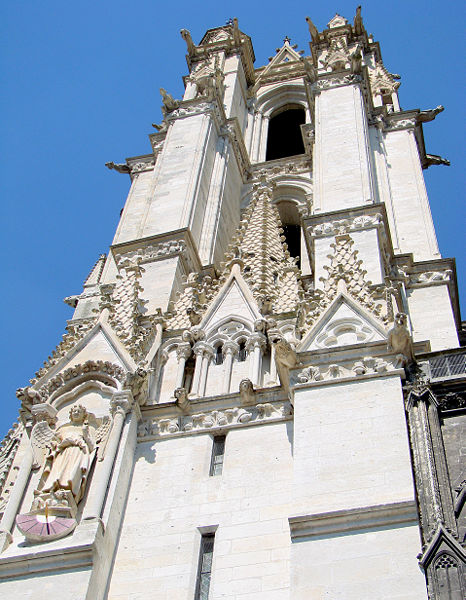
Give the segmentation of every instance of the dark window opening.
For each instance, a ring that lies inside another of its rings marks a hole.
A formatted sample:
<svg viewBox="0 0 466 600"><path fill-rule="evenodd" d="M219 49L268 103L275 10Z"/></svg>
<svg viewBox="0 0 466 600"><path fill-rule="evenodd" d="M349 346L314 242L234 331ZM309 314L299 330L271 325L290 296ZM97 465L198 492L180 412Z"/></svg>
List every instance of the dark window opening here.
<svg viewBox="0 0 466 600"><path fill-rule="evenodd" d="M186 361L185 365L184 372L182 387L186 389L190 393L191 389L193 379L195 364L194 356L190 356Z"/></svg>
<svg viewBox="0 0 466 600"><path fill-rule="evenodd" d="M218 345L216 349L214 359L214 363L215 365L219 365L223 364L223 347L222 345Z"/></svg>
<svg viewBox="0 0 466 600"><path fill-rule="evenodd" d="M195 600L208 600L211 576L214 543L215 535L214 533L210 533L202 535L199 559L199 564L196 588L195 596Z"/></svg>
<svg viewBox="0 0 466 600"><path fill-rule="evenodd" d="M297 266L300 267L301 261L301 229L299 225L282 225L284 232L285 240L288 247L288 251L293 258L297 258Z"/></svg>
<svg viewBox="0 0 466 600"><path fill-rule="evenodd" d="M269 124L268 131L266 158L267 161L305 153L300 125L305 123L305 112L303 108L289 108L271 117Z"/></svg>
<svg viewBox="0 0 466 600"><path fill-rule="evenodd" d="M239 345L238 358L238 362L243 362L245 361L247 356L246 345L244 341L241 341Z"/></svg>
<svg viewBox="0 0 466 600"><path fill-rule="evenodd" d="M212 453L210 469L209 476L216 476L221 475L223 467L225 447L225 442L226 436L215 436L213 439Z"/></svg>

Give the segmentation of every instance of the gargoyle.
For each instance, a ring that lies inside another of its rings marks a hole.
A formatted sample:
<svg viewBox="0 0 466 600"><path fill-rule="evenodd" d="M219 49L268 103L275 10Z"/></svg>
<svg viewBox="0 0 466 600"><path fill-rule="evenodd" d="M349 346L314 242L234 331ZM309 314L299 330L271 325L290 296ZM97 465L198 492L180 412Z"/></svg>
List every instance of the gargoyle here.
<svg viewBox="0 0 466 600"><path fill-rule="evenodd" d="M433 121L438 114L444 111L444 106L440 105L436 107L436 108L428 110L421 111L417 116L417 122L420 123L428 122Z"/></svg>
<svg viewBox="0 0 466 600"><path fill-rule="evenodd" d="M112 162L108 162L104 164L108 169L117 171L119 173L123 173L128 174L130 173L130 169L128 165L124 164L119 164Z"/></svg>
<svg viewBox="0 0 466 600"><path fill-rule="evenodd" d="M438 155L426 154L426 165L427 167L435 165L443 165L450 166L450 161Z"/></svg>
<svg viewBox="0 0 466 600"><path fill-rule="evenodd" d="M163 112L166 113L172 112L174 110L179 107L179 101L175 100L172 95L167 92L164 88L160 88L160 93L162 97L163 105Z"/></svg>
<svg viewBox="0 0 466 600"><path fill-rule="evenodd" d="M361 6L362 5L358 6L356 10L356 14L354 18L354 30L356 35L360 35L363 33L364 29L361 13Z"/></svg>
<svg viewBox="0 0 466 600"><path fill-rule="evenodd" d="M317 43L319 40L319 33L317 28L313 23L309 17L306 17L306 21L307 21L311 38L314 43Z"/></svg>
<svg viewBox="0 0 466 600"><path fill-rule="evenodd" d="M182 387L180 388L176 388L174 392L174 395L176 399L177 404L182 411L186 411L190 406L190 401L188 397L188 393L186 389Z"/></svg>
<svg viewBox="0 0 466 600"><path fill-rule="evenodd" d="M187 45L188 54L191 55L193 54L195 50L195 46L192 39L190 32L186 29L182 29L181 28L180 33L182 37L185 41Z"/></svg>
<svg viewBox="0 0 466 600"><path fill-rule="evenodd" d="M242 379L239 385L239 388L241 400L242 405L251 405L255 404L255 393L252 382L248 379Z"/></svg>
<svg viewBox="0 0 466 600"><path fill-rule="evenodd" d="M415 361L413 350L412 339L407 327L407 315L403 313L397 313L395 317L394 324L388 333L388 349L398 355L402 355L406 360L406 364L409 365L416 362Z"/></svg>
<svg viewBox="0 0 466 600"><path fill-rule="evenodd" d="M295 350L287 340L283 338L279 339L273 341L275 349L275 355L277 362L289 368L293 367L298 363L297 358Z"/></svg>

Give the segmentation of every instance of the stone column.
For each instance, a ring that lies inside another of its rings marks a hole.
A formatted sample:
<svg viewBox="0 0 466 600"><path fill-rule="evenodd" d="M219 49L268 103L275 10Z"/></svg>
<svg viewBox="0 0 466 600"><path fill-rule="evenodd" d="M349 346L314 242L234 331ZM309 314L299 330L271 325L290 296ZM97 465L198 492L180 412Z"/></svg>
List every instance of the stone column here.
<svg viewBox="0 0 466 600"><path fill-rule="evenodd" d="M177 373L176 384L175 389L183 387L183 383L185 367L186 362L190 356L192 351L191 347L189 343L185 342L178 345L176 351L178 363L178 368Z"/></svg>
<svg viewBox="0 0 466 600"><path fill-rule="evenodd" d="M264 334L257 332L249 337L246 345L250 358L250 371L249 369L250 379L255 387L260 384L262 361L262 353L266 346L266 338Z"/></svg>
<svg viewBox="0 0 466 600"><path fill-rule="evenodd" d="M233 341L227 341L223 344L224 364L224 375L223 379L222 392L226 394L230 393L230 385L232 372L233 360L239 349L239 345Z"/></svg>
<svg viewBox="0 0 466 600"><path fill-rule="evenodd" d="M203 346L203 354L199 387L199 391L198 393L200 397L205 395L206 384L209 364L212 357L214 353L214 348L208 344L204 343Z"/></svg>
<svg viewBox="0 0 466 600"><path fill-rule="evenodd" d="M255 162L258 161L259 152L260 146L260 141L262 129L261 124L262 126L262 113L258 111L255 115L254 120L254 130L253 137L251 158L251 162Z"/></svg>
<svg viewBox="0 0 466 600"><path fill-rule="evenodd" d="M99 519L105 499L109 482L115 459L118 449L122 430L127 412L130 410L133 401L131 392L127 391L117 392L113 395L110 404L110 409L113 419L113 423L106 446L103 460L96 465L88 499L83 514L83 520L95 519Z"/></svg>
<svg viewBox="0 0 466 600"><path fill-rule="evenodd" d="M33 460L33 453L30 444L26 450L16 479L0 524L0 552L6 549L12 541L11 529L13 528L16 516L19 511L24 492L28 482Z"/></svg>
<svg viewBox="0 0 466 600"><path fill-rule="evenodd" d="M263 116L261 126L260 142L257 160L258 162L262 162L266 160L266 152L268 133L268 129L270 117L268 116Z"/></svg>
<svg viewBox="0 0 466 600"><path fill-rule="evenodd" d="M204 350L204 344L201 342L197 342L193 348L193 351L195 355L195 367L193 377L190 396L199 396L199 387L201 375L202 365L202 361Z"/></svg>

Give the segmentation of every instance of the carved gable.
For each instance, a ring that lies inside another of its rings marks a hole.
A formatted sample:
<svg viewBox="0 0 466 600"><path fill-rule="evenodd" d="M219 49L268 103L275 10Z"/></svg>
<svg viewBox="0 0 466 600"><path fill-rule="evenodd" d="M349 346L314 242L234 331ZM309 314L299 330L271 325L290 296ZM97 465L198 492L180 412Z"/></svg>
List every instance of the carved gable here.
<svg viewBox="0 0 466 600"><path fill-rule="evenodd" d="M228 318L234 319L237 317L253 324L260 316L257 304L248 286L243 278L237 265L233 267L231 276L226 282L214 300L203 318L200 326L205 330L211 329L218 322L223 321Z"/></svg>
<svg viewBox="0 0 466 600"><path fill-rule="evenodd" d="M303 340L300 350L302 351L322 349L384 340L386 336L383 326L365 310L347 295L342 292L334 301L315 324Z"/></svg>

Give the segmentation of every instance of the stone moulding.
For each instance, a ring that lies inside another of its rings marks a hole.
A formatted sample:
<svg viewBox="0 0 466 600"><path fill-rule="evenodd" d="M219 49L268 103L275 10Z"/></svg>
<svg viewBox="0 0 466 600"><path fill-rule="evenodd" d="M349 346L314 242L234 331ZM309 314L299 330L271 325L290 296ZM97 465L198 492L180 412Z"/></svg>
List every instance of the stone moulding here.
<svg viewBox="0 0 466 600"><path fill-rule="evenodd" d="M417 525L418 521L416 502L411 500L381 505L376 505L309 515L290 517L289 522L292 542L303 541L309 538L339 534L343 535L347 532L369 530L381 527L389 527L408 524Z"/></svg>
<svg viewBox="0 0 466 600"><path fill-rule="evenodd" d="M202 271L202 266L195 245L190 232L186 227L182 229L176 230L170 232L144 238L136 243L130 242L125 242L112 246L111 250L117 264L126 259L132 260L136 259L141 264L161 260L175 256L180 256L185 264L186 273Z"/></svg>
<svg viewBox="0 0 466 600"><path fill-rule="evenodd" d="M240 405L231 407L205 411L187 415L167 416L159 418L152 416L143 417L138 428L138 441L144 441L169 437L178 437L218 430L228 430L241 427L291 420L292 416L291 404L287 401L258 403L254 406L245 407Z"/></svg>

